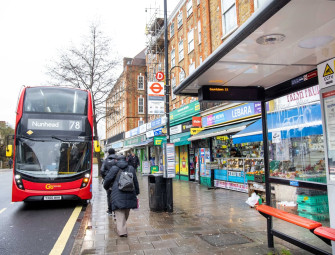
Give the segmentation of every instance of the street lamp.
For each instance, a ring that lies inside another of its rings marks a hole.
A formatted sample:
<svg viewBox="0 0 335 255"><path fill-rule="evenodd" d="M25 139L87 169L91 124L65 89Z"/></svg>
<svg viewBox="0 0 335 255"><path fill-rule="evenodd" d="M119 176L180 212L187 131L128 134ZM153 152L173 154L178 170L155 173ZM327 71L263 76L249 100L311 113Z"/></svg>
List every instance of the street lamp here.
<svg viewBox="0 0 335 255"><path fill-rule="evenodd" d="M168 34L167 13L167 0L164 0L164 48L165 62L166 88L166 103L165 101L166 107L166 112L167 124L166 122L167 129L167 133L166 135L168 144L170 141L170 121L169 114L170 116L169 105L169 100L170 90L169 79L168 58ZM166 196L167 208L167 212L173 212L173 191L172 178L167 178L166 181Z"/></svg>

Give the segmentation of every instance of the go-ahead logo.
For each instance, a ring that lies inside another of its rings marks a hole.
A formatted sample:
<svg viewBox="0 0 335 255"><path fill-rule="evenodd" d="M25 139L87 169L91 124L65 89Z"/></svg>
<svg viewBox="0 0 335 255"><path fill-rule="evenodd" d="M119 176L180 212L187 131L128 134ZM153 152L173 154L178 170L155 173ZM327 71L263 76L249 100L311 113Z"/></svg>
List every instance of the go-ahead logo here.
<svg viewBox="0 0 335 255"><path fill-rule="evenodd" d="M61 187L61 185L58 185L46 184L45 187L47 190L51 190L58 187Z"/></svg>

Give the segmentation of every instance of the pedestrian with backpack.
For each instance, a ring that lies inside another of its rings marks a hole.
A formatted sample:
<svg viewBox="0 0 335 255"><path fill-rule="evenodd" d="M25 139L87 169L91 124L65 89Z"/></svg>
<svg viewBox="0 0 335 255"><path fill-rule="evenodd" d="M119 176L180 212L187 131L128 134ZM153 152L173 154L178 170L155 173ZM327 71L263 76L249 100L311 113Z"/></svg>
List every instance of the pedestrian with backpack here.
<svg viewBox="0 0 335 255"><path fill-rule="evenodd" d="M112 187L111 204L112 209L115 213L117 228L117 234L121 237L127 237L128 233L126 223L130 213L130 209L137 209L137 195L139 195L140 191L135 169L126 161L126 157L122 155L119 155L115 166L113 166L105 177L104 186L106 190Z"/></svg>

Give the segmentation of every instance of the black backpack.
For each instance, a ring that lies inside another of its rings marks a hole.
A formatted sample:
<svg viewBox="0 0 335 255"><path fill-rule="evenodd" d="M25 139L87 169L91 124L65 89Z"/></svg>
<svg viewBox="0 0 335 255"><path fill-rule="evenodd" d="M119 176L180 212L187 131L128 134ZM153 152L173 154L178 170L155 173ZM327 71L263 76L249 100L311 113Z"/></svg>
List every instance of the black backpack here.
<svg viewBox="0 0 335 255"><path fill-rule="evenodd" d="M118 173L118 174L120 177L118 182L118 186L119 190L123 191L128 192L134 191L135 187L134 188L133 174L129 172L128 171L128 166L127 169L123 170L120 169Z"/></svg>

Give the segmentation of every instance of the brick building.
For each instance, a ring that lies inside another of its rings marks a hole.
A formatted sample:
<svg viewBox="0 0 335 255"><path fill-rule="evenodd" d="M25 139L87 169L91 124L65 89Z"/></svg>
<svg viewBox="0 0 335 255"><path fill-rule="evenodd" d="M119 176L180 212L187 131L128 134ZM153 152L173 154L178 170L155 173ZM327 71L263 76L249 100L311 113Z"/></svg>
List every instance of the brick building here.
<svg viewBox="0 0 335 255"><path fill-rule="evenodd" d="M146 122L146 87L145 89L146 80L145 76L146 68L145 52L144 50L133 58L123 58L123 71L115 84L111 90L106 102L106 111L108 116L106 119L106 137L108 138L116 136L124 132L139 126Z"/></svg>

